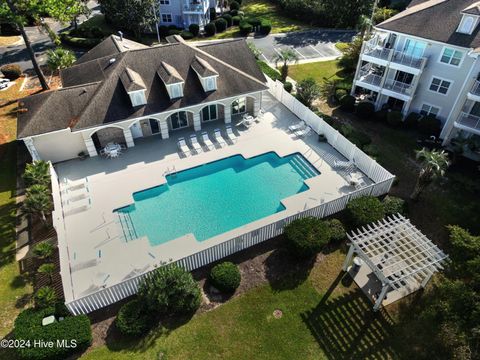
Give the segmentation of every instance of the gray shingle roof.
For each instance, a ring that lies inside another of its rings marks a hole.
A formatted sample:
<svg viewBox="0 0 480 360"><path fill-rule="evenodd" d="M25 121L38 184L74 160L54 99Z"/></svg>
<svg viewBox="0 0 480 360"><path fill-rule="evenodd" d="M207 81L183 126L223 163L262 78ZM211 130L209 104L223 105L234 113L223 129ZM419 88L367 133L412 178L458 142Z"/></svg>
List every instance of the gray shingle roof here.
<svg viewBox="0 0 480 360"><path fill-rule="evenodd" d="M126 67L124 71L120 76L122 82L126 91L129 92L134 91L145 90L146 88L144 81L138 73L128 67Z"/></svg>
<svg viewBox="0 0 480 360"><path fill-rule="evenodd" d="M161 79L162 79L165 84L173 84L185 81L182 77L174 67L170 65L163 61L162 61L160 65L157 70L157 73Z"/></svg>
<svg viewBox="0 0 480 360"><path fill-rule="evenodd" d="M218 75L218 72L205 60L197 56L195 56L194 60L193 60L191 65L192 67L200 76L205 77L213 76Z"/></svg>
<svg viewBox="0 0 480 360"><path fill-rule="evenodd" d="M387 20L376 26L381 29L402 33L467 48L472 48L476 49L480 47L480 36L479 32L480 26L475 29L471 35L456 32L462 18L462 12L479 1L471 0L432 0L416 1L414 0L406 10Z"/></svg>
<svg viewBox="0 0 480 360"><path fill-rule="evenodd" d="M255 59L243 40L234 40L200 47L196 47L182 42L111 54L75 65L61 72L64 89L39 94L23 99L24 107L29 110L19 114L18 139L70 127L73 131L176 109L257 91L266 90L265 78L257 66ZM142 80L146 89L147 105L132 107L121 79L127 68L136 73ZM171 100L157 71L163 63L174 64L174 69L185 82L182 98ZM206 93L197 75L191 66L197 56L205 60L220 74L217 80L217 90Z"/></svg>

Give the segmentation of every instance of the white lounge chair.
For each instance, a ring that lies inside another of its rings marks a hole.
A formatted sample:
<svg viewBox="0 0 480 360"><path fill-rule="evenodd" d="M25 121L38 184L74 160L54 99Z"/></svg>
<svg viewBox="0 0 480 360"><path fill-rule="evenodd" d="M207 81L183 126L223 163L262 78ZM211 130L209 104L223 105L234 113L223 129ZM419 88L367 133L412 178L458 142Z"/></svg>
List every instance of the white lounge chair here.
<svg viewBox="0 0 480 360"><path fill-rule="evenodd" d="M350 173L347 177L347 181L348 181L350 185L354 186L356 189L361 187L363 181L360 175L356 173Z"/></svg>
<svg viewBox="0 0 480 360"><path fill-rule="evenodd" d="M339 168L346 168L354 164L352 161L346 161L334 160L334 167Z"/></svg>
<svg viewBox="0 0 480 360"><path fill-rule="evenodd" d="M197 139L196 135L194 134L193 133L190 137L190 141L192 145L192 146L197 154L201 153L202 152L202 148Z"/></svg>
<svg viewBox="0 0 480 360"><path fill-rule="evenodd" d="M237 128L239 126L243 126L247 128L250 128L254 123L254 118L252 117L248 118L243 118L240 122L236 124Z"/></svg>
<svg viewBox="0 0 480 360"><path fill-rule="evenodd" d="M295 131L294 133L297 137L301 138L306 136L310 133L311 129L311 128L307 126L307 127L301 130Z"/></svg>
<svg viewBox="0 0 480 360"><path fill-rule="evenodd" d="M217 143L222 147L226 146L227 144L221 134L220 129L215 129L214 132L214 138Z"/></svg>
<svg viewBox="0 0 480 360"><path fill-rule="evenodd" d="M179 150L183 155L188 156L188 154L191 154L191 150L186 143L185 139L182 137L178 139L177 145L179 149Z"/></svg>
<svg viewBox="0 0 480 360"><path fill-rule="evenodd" d="M208 133L206 132L202 132L202 140L204 144L207 148L209 150L215 149L215 146L208 136Z"/></svg>
<svg viewBox="0 0 480 360"><path fill-rule="evenodd" d="M231 126L227 126L226 129L226 135L228 139L234 143L238 140L237 136L234 134L232 129Z"/></svg>
<svg viewBox="0 0 480 360"><path fill-rule="evenodd" d="M300 121L299 123L289 126L288 129L292 132L298 131L304 128L305 126L305 125L304 121Z"/></svg>

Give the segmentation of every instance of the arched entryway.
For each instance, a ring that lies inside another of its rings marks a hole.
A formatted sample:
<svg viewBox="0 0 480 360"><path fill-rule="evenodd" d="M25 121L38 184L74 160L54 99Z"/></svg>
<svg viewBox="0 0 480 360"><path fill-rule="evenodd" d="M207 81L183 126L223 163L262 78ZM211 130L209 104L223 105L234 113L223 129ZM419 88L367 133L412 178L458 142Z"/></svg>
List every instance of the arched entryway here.
<svg viewBox="0 0 480 360"><path fill-rule="evenodd" d="M202 123L207 123L218 120L224 120L225 116L225 108L223 104L217 103L219 104L211 104L204 107L200 110L200 119Z"/></svg>
<svg viewBox="0 0 480 360"><path fill-rule="evenodd" d="M131 124L130 129L133 139L141 138L156 135L161 135L161 125L160 121L154 118L148 118L146 119L142 119Z"/></svg>
<svg viewBox="0 0 480 360"><path fill-rule="evenodd" d="M189 111L179 111L172 114L167 118L167 122L169 130L173 131L182 129L190 127L193 127L193 113Z"/></svg>
<svg viewBox="0 0 480 360"><path fill-rule="evenodd" d="M235 117L240 116L247 113L253 116L255 116L255 104L256 100L254 97L248 96L244 96L236 99L232 101L231 106L231 113L232 117Z"/></svg>
<svg viewBox="0 0 480 360"><path fill-rule="evenodd" d="M110 126L108 127L102 128L93 132L90 136L97 150L98 151L106 146L107 144L112 142L121 144L126 145L126 141L124 133L123 128L118 127L114 126Z"/></svg>

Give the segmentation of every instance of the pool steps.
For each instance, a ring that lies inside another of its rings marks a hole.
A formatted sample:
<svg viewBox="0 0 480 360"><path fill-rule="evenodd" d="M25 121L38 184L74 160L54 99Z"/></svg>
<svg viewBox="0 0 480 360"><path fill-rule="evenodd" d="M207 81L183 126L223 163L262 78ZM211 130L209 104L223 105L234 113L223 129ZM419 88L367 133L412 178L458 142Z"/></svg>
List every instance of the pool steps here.
<svg viewBox="0 0 480 360"><path fill-rule="evenodd" d="M129 213L119 212L118 213L118 218L119 216L120 223L126 242L134 240L138 237L134 227Z"/></svg>
<svg viewBox="0 0 480 360"><path fill-rule="evenodd" d="M291 158L290 163L304 179L306 179L314 177L318 175L318 173L311 165L306 162L303 156L299 155L296 155Z"/></svg>

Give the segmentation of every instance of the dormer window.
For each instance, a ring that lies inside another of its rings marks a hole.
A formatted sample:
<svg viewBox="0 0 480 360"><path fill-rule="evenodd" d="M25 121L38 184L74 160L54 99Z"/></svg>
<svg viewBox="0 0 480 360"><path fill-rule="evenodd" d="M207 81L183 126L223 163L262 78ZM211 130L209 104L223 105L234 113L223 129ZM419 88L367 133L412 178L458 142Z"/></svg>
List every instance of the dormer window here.
<svg viewBox="0 0 480 360"><path fill-rule="evenodd" d="M464 15L460 24L459 29L458 27L458 32L465 34L472 34L473 30L476 23L476 19L472 16Z"/></svg>
<svg viewBox="0 0 480 360"><path fill-rule="evenodd" d="M145 84L142 78L138 73L131 69L127 67L122 74L120 78L125 89L130 98L133 107L145 105L147 103L145 94L146 90Z"/></svg>
<svg viewBox="0 0 480 360"><path fill-rule="evenodd" d="M146 103L145 89L140 91L136 91L128 93L130 97L131 102L133 107L138 106L145 105Z"/></svg>
<svg viewBox="0 0 480 360"><path fill-rule="evenodd" d="M172 66L164 62L162 62L160 66L157 70L157 73L162 80L165 85L170 98L171 99L175 99L183 97L183 93L184 79L180 75L176 69Z"/></svg>
<svg viewBox="0 0 480 360"><path fill-rule="evenodd" d="M205 60L197 56L196 55L191 65L192 69L196 72L200 81L205 92L213 91L217 89L217 84L218 72Z"/></svg>

